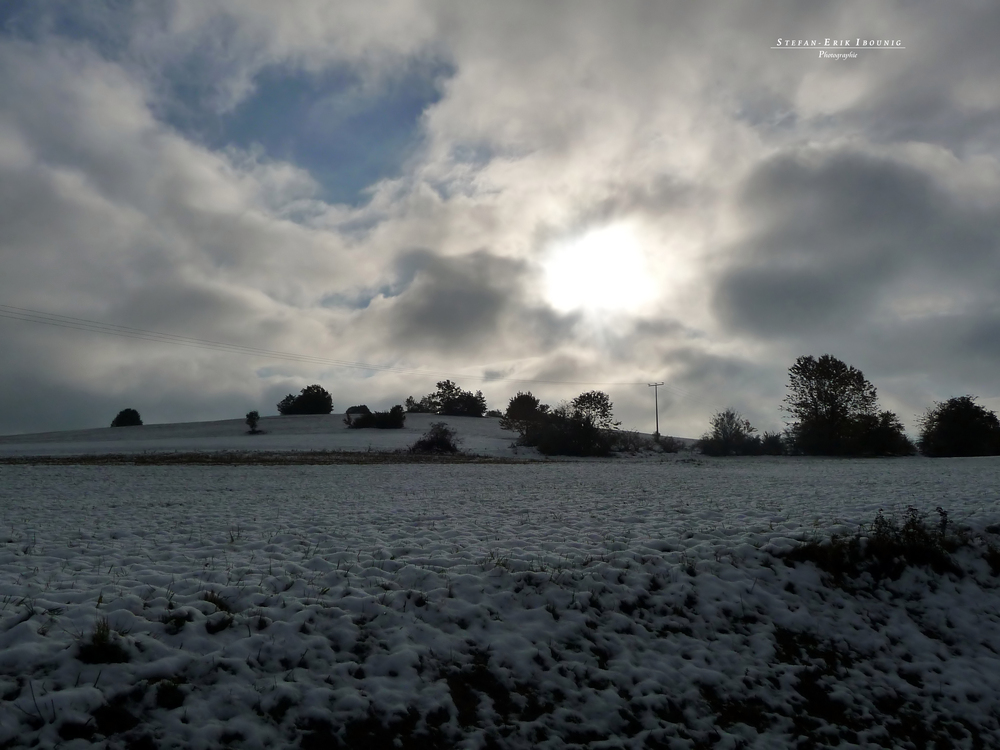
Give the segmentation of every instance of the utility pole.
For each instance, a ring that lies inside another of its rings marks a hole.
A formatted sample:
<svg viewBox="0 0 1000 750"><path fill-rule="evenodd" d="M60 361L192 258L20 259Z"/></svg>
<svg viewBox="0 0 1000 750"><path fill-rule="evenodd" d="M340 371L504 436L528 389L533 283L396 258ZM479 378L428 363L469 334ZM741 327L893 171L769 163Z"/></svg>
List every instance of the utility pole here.
<svg viewBox="0 0 1000 750"><path fill-rule="evenodd" d="M663 386L665 382L649 383L648 386L654 388L654 399L656 419L656 430L654 434L655 438L659 438L658 415L658 386Z"/></svg>

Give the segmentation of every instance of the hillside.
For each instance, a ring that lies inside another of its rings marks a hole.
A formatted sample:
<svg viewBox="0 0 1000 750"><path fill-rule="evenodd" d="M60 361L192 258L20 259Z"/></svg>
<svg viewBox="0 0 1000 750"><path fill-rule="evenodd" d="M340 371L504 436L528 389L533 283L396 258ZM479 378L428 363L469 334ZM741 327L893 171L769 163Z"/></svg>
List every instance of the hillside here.
<svg viewBox="0 0 1000 750"><path fill-rule="evenodd" d="M120 454L159 452L254 451L267 452L292 451L394 451L407 448L425 432L433 422L444 421L459 434L462 450L488 456L514 456L510 445L517 435L500 429L498 418L449 417L427 414L408 414L404 428L395 430L349 429L343 424L344 414L262 417L258 428L263 434L249 436L247 426L242 419L168 424L152 424L139 427L102 428L0 437L0 456Z"/></svg>

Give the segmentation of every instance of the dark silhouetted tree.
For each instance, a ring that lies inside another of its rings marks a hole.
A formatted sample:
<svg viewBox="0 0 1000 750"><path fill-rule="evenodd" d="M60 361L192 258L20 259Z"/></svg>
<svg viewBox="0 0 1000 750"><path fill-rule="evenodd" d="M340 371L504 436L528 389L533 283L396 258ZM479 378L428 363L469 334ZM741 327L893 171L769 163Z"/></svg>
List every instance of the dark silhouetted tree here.
<svg viewBox="0 0 1000 750"><path fill-rule="evenodd" d="M290 394L276 405L280 415L330 414L333 409L333 403L331 395L319 385L314 384L302 389L301 393L297 397Z"/></svg>
<svg viewBox="0 0 1000 750"><path fill-rule="evenodd" d="M436 399L439 404L439 413L448 416L460 416L483 417L487 409L486 399L480 390L474 394L470 391L463 390L450 380L446 380L437 383L437 390Z"/></svg>
<svg viewBox="0 0 1000 750"><path fill-rule="evenodd" d="M789 371L789 394L785 397L786 410L792 418L789 433L794 447L798 452L814 455L836 455L849 453L849 434L854 420L863 415L874 415L877 404L876 388L864 377L862 372L827 354L817 359L811 356L799 357Z"/></svg>
<svg viewBox="0 0 1000 750"><path fill-rule="evenodd" d="M610 455L613 443L612 431L598 427L591 416L565 407L558 407L538 421L528 424L525 435L518 443L537 447L538 451L545 455L602 456Z"/></svg>
<svg viewBox="0 0 1000 750"><path fill-rule="evenodd" d="M353 417L349 412L345 417L344 422L349 428L358 429L366 428L387 429L398 429L404 427L406 416L403 405L395 405L388 411L379 411L364 413L356 413Z"/></svg>
<svg viewBox="0 0 1000 750"><path fill-rule="evenodd" d="M919 445L921 452L928 456L937 457L953 456L958 457L1000 455L1000 422L995 412L975 403L976 396L967 395L952 398L945 402L938 402L926 412L920 421Z"/></svg>
<svg viewBox="0 0 1000 750"><path fill-rule="evenodd" d="M867 456L888 456L913 455L916 451L914 444L905 434L903 425L895 413L888 411L882 411L875 415L861 415L854 420L849 431L847 445L850 453Z"/></svg>
<svg viewBox="0 0 1000 750"><path fill-rule="evenodd" d="M784 455L786 452L786 445L781 433L775 432L765 431L761 438L761 453L764 455Z"/></svg>
<svg viewBox="0 0 1000 750"><path fill-rule="evenodd" d="M568 404L549 411L542 411L542 405L538 407L537 418L521 422L522 432L517 444L536 447L540 452L546 455L600 456L609 455L615 442L613 436L618 423L613 421L612 406L607 395L597 391L582 394ZM532 402L525 398L521 403L526 407Z"/></svg>
<svg viewBox="0 0 1000 750"><path fill-rule="evenodd" d="M249 434L256 434L259 432L257 428L260 417L258 411L254 410L247 413L245 420L245 423L250 427Z"/></svg>
<svg viewBox="0 0 1000 750"><path fill-rule="evenodd" d="M440 405L435 398L435 394L429 394L418 401L411 396L407 397L405 401L405 408L408 413L438 413Z"/></svg>
<svg viewBox="0 0 1000 750"><path fill-rule="evenodd" d="M450 416L464 416L483 417L487 410L486 400L481 391L474 393L463 390L452 381L446 380L436 383L437 390L417 401L411 396L406 399L406 411L412 413L432 413Z"/></svg>
<svg viewBox="0 0 1000 750"><path fill-rule="evenodd" d="M601 391L590 391L581 394L572 400L570 405L573 412L589 419L598 429L616 429L621 423L613 421L613 405L608 395Z"/></svg>
<svg viewBox="0 0 1000 750"><path fill-rule="evenodd" d="M761 453L761 438L755 434L757 430L736 409L729 408L715 414L711 421L712 430L699 440L696 447L703 454L714 456L756 455Z"/></svg>
<svg viewBox="0 0 1000 750"><path fill-rule="evenodd" d="M811 356L799 357L789 371L789 393L785 400L785 411L793 418L788 430L791 447L795 452L811 455L904 455L913 452L912 444L903 432L902 424L892 412L879 412L876 388L866 379L861 371L828 354L817 359Z"/></svg>
<svg viewBox="0 0 1000 750"><path fill-rule="evenodd" d="M529 392L518 392L509 402L506 410L500 420L500 428L518 432L523 436L529 423L536 422L543 418L549 411L549 406L541 403L539 399L535 397Z"/></svg>
<svg viewBox="0 0 1000 750"><path fill-rule="evenodd" d="M127 408L120 411L112 421L111 427L117 427L140 426L143 424L140 415L137 410L131 408Z"/></svg>

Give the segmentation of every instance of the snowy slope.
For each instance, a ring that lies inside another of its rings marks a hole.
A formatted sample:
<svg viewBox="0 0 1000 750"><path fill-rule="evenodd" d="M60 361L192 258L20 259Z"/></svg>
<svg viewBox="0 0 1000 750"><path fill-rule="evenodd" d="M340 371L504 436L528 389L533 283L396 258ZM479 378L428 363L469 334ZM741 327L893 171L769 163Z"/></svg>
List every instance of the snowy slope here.
<svg viewBox="0 0 1000 750"><path fill-rule="evenodd" d="M153 452L260 451L391 451L406 448L427 431L433 422L445 422L458 433L464 451L490 456L515 455L510 447L517 434L500 429L498 418L446 417L427 414L408 414L404 428L392 430L350 429L344 425L344 414L262 417L258 427L264 434L249 436L247 425L240 419L116 428L104 428L0 437L0 456L107 454Z"/></svg>
<svg viewBox="0 0 1000 750"><path fill-rule="evenodd" d="M701 459L683 456L645 461L419 466L1 466L0 474L0 747L247 747L981 747L1000 747L1000 597L988 550L1000 543L1000 462L992 459L924 460ZM871 524L880 508L900 519L911 504L937 525L937 505L949 512L950 529L967 528L948 572L912 565L894 580L862 576L837 582L813 564L782 557L802 543ZM111 628L101 647L100 624Z"/></svg>

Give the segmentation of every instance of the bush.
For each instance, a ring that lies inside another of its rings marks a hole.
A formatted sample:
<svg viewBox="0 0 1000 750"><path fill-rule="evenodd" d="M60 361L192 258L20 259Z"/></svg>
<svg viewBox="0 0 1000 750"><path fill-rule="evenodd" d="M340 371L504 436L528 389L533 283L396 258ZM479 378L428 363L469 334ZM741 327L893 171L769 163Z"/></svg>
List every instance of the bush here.
<svg viewBox="0 0 1000 750"><path fill-rule="evenodd" d="M883 411L876 415L861 415L853 421L848 432L847 444L851 453L866 456L889 456L912 455L916 452L915 446L904 433L903 425L895 414L889 411Z"/></svg>
<svg viewBox="0 0 1000 750"><path fill-rule="evenodd" d="M474 393L463 390L450 380L437 382L437 390L436 399L439 404L439 414L453 416L464 416L483 417L486 412L486 402L481 390Z"/></svg>
<svg viewBox="0 0 1000 750"><path fill-rule="evenodd" d="M675 437L661 435L655 438L662 451L666 453L677 453L684 448L684 443Z"/></svg>
<svg viewBox="0 0 1000 750"><path fill-rule="evenodd" d="M450 416L464 416L483 417L487 410L486 400L481 391L474 393L463 390L450 380L437 382L437 391L424 397L418 402L411 396L406 399L406 411L412 413L432 413Z"/></svg>
<svg viewBox="0 0 1000 750"><path fill-rule="evenodd" d="M429 453L434 454L455 453L459 451L456 433L443 422L431 423L430 429L410 447L410 453Z"/></svg>
<svg viewBox="0 0 1000 750"><path fill-rule="evenodd" d="M368 406L363 404L349 407L346 411L346 415L365 414L371 414L371 411Z"/></svg>
<svg viewBox="0 0 1000 750"><path fill-rule="evenodd" d="M347 427L355 429L369 428L384 429L398 429L404 426L406 414L402 405L395 405L388 411L362 413L352 420L350 412L346 415L344 421Z"/></svg>
<svg viewBox="0 0 1000 750"><path fill-rule="evenodd" d="M143 424L139 412L131 408L127 408L120 411L113 420L110 426L115 427L141 426Z"/></svg>
<svg viewBox="0 0 1000 750"><path fill-rule="evenodd" d="M809 562L831 575L836 584L845 585L848 579L860 579L864 573L876 582L885 579L897 580L908 566L928 567L940 574L950 573L960 577L964 573L950 555L959 548L971 544L968 536L962 533L950 535L948 513L939 506L936 510L938 517L936 527L928 526L925 515L910 505L903 515L902 524L892 517L886 517L880 509L869 527L862 526L854 536L847 538L835 536L828 542L811 541L778 556L792 562Z"/></svg>
<svg viewBox="0 0 1000 750"><path fill-rule="evenodd" d="M407 413L437 413L439 406L434 400L434 394L429 394L421 399L420 401L416 401L411 395L405 401L405 408Z"/></svg>
<svg viewBox="0 0 1000 750"><path fill-rule="evenodd" d="M763 451L760 437L754 434L757 430L740 413L730 407L715 414L712 419L712 431L704 435L695 445L702 454L713 456L758 455Z"/></svg>
<svg viewBox="0 0 1000 750"><path fill-rule="evenodd" d="M523 438L529 424L541 420L549 411L549 406L540 403L539 399L535 397L529 392L519 392L511 398L499 424L502 429L519 432Z"/></svg>
<svg viewBox="0 0 1000 750"><path fill-rule="evenodd" d="M257 434L260 432L257 428L260 417L258 411L254 410L247 413L245 421L250 428L249 433L252 434Z"/></svg>
<svg viewBox="0 0 1000 750"><path fill-rule="evenodd" d="M776 432L765 431L762 436L760 443L760 453L763 455L785 455L787 451L785 441L783 437L780 433Z"/></svg>
<svg viewBox="0 0 1000 750"><path fill-rule="evenodd" d="M510 401L507 414L501 422L502 428L516 430L521 434L516 444L535 447L545 455L605 456L610 454L615 440L615 429L619 423L612 421L611 403L607 395L595 390L581 395L568 404L550 411L548 406L540 404L536 398L529 393L520 393Z"/></svg>
<svg viewBox="0 0 1000 750"><path fill-rule="evenodd" d="M976 396L967 395L953 398L929 408L921 420L919 443L921 452L931 457L1000 455L1000 421L995 413L975 403Z"/></svg>
<svg viewBox="0 0 1000 750"><path fill-rule="evenodd" d="M305 415L330 414L333 410L333 403L331 395L319 385L314 384L302 389L301 393L297 396L290 394L276 405L280 415Z"/></svg>
<svg viewBox="0 0 1000 750"><path fill-rule="evenodd" d="M597 456L608 456L611 452L613 432L596 426L590 417L564 408L559 408L539 420L528 424L523 438L518 441L521 445L534 446L544 455Z"/></svg>
<svg viewBox="0 0 1000 750"><path fill-rule="evenodd" d="M651 451L656 450L659 444L655 438L647 436L636 431L628 430L617 430L610 433L611 447L611 451L618 452L637 453L645 451Z"/></svg>

